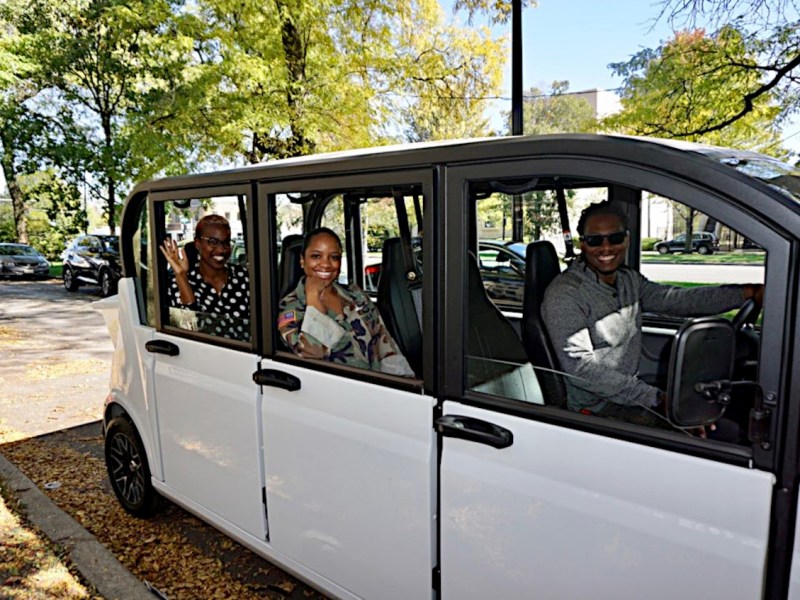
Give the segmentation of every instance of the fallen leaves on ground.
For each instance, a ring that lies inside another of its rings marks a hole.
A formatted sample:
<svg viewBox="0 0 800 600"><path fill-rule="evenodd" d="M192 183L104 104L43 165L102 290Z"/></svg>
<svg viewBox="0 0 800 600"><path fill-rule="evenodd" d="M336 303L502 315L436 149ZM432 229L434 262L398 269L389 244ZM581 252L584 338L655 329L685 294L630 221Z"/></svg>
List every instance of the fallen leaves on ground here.
<svg viewBox="0 0 800 600"><path fill-rule="evenodd" d="M125 512L110 492L105 466L102 460L65 446L46 444L40 440L30 439L2 446L2 453L42 489L49 482L59 482L59 488L45 492L58 505L101 541L137 578L150 584L170 599L249 599L324 598L284 574L268 585L253 572L244 577L233 577L231 561L239 560L242 553L250 553L228 538L215 535L217 542L208 544L209 535L200 532L208 527L170 502L156 517L147 520L134 518ZM183 534L195 531L202 541L190 540ZM280 571L265 562L257 560L268 568L262 572ZM237 553L231 555L231 548L237 549Z"/></svg>
<svg viewBox="0 0 800 600"><path fill-rule="evenodd" d="M91 595L87 589L75 578L59 557L57 549L9 510L9 505L16 502L11 494L0 494L0 597L7 599L43 600L58 599L77 599L100 598Z"/></svg>
<svg viewBox="0 0 800 600"><path fill-rule="evenodd" d="M67 376L86 374L95 374L109 368L111 362L95 359L81 359L62 363L32 363L26 366L25 379L29 381L36 381L56 378Z"/></svg>

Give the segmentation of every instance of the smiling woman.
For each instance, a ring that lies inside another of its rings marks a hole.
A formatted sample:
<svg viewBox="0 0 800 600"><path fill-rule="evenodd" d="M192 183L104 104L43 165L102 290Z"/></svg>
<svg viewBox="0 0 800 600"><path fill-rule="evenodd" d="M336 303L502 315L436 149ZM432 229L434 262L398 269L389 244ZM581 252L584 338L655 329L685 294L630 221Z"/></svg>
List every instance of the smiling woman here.
<svg viewBox="0 0 800 600"><path fill-rule="evenodd" d="M175 237L166 237L159 248L169 268L166 275L171 323L181 328L236 340L246 341L250 339L250 279L246 263L246 248L243 240L235 242L239 251L236 262L231 260L233 251L232 226L228 219L220 214L212 213L200 217L195 227L193 241L181 245L177 238L183 235L176 232ZM165 203L165 211L168 221L173 219L171 203ZM165 228L168 232L171 228L168 222Z"/></svg>

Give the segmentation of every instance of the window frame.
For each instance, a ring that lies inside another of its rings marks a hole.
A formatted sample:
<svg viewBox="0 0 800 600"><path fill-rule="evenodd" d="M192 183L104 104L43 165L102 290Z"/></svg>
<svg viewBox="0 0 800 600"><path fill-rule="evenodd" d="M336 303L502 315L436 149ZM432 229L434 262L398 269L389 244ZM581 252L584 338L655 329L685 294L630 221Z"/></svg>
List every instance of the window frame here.
<svg viewBox="0 0 800 600"><path fill-rule="evenodd" d="M156 247L152 249L156 267L153 275L155 314L155 330L168 335L200 341L214 345L253 352L257 352L260 342L258 335L260 328L258 324L259 312L256 281L259 271L257 238L253 230L253 223L257 218L252 185L248 183L230 184L231 185L197 187L174 190L150 192L147 199L151 229ZM164 318L169 306L166 272L166 259L158 249L166 238L164 203L191 199L243 196L247 214L246 229L245 233L248 251L248 271L250 282L250 318L251 328L249 341L236 340L201 332L186 330L169 324Z"/></svg>
<svg viewBox="0 0 800 600"><path fill-rule="evenodd" d="M388 169L370 173L346 174L315 177L301 177L259 182L257 192L258 204L264 208L262 218L258 221L257 234L261 240L272 240L261 249L265 266L268 265L269 277L263 277L266 271L262 269L261 286L264 319L261 324L260 334L264 342L262 356L281 362L286 362L306 366L350 378L362 379L404 389L419 390L419 380L404 382L398 377L321 361L311 362L283 349L276 343L278 334L273 318L265 318L269 315L277 315L278 266L279 257L276 251L276 241L272 239L276 230L275 195L308 192L324 192L323 199L309 210L303 225L305 232L318 226L326 204L336 195L347 196L351 191L375 188L390 188L394 186L418 186L422 192L422 200L428 207L423 216L423 225L427 240L433 240L434 206L434 177L432 169ZM423 311L423 363L422 386L426 393L432 394L435 387L434 358L436 349L433 329L437 280L427 276L423 282L423 306L432 308ZM434 252L425 252L423 258L423 273L436 273ZM347 257L352 264L355 257Z"/></svg>
<svg viewBox="0 0 800 600"><path fill-rule="evenodd" d="M736 185L732 179L724 186L708 186L684 176L644 164L603 157L543 157L484 161L470 164L449 166L446 173L447 196L443 199L446 213L453 216L440 234L446 240L448 260L444 262L443 303L448 309L444 316L446 323L442 336L443 354L445 358L442 388L444 396L468 404L603 435L742 465L754 463L761 468L771 468L776 455L775 444L749 448L708 442L694 438L679 439L670 432L649 431L640 427L570 412L550 406L541 406L489 396L465 389L466 291L466 249L469 243L468 191L470 182L511 178L529 178L539 176L581 177L616 186L655 193L670 198L676 198L708 215L725 217L721 220L747 237L756 239L766 250L769 258L765 268L765 312L759 356L759 383L767 394L773 393L784 400L773 413L770 436L775 441L781 413L789 403L788 397L780 393L786 382L781 378L782 364L790 358L782 353L786 344L784 322L788 314L788 284L782 274L789 272L791 243L790 236L782 236L779 227L752 218L747 211L747 205L758 192L753 186L741 187L736 196L729 191ZM639 270L638 253L629 253L628 265ZM630 219L638 219L639 205L630 212ZM769 351L765 351L765 340L772 340ZM768 362L761 359L765 356L772 356Z"/></svg>

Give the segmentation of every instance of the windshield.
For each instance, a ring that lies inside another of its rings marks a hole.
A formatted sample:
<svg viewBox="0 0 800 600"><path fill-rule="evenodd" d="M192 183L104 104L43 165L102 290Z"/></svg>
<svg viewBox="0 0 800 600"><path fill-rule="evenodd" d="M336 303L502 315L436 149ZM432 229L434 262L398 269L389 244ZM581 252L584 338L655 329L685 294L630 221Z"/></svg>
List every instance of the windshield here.
<svg viewBox="0 0 800 600"><path fill-rule="evenodd" d="M0 246L0 255L7 256L39 256L38 252L33 248L29 246Z"/></svg>
<svg viewBox="0 0 800 600"><path fill-rule="evenodd" d="M505 247L512 252L524 259L526 254L526 244L518 242L513 242L515 243L508 244L507 243Z"/></svg>
<svg viewBox="0 0 800 600"><path fill-rule="evenodd" d="M119 238L116 236L109 236L103 238L104 243L106 247L107 251L119 253Z"/></svg>
<svg viewBox="0 0 800 600"><path fill-rule="evenodd" d="M800 202L800 169L768 157L745 157L747 158L726 157L720 161L747 175L763 182L785 195Z"/></svg>

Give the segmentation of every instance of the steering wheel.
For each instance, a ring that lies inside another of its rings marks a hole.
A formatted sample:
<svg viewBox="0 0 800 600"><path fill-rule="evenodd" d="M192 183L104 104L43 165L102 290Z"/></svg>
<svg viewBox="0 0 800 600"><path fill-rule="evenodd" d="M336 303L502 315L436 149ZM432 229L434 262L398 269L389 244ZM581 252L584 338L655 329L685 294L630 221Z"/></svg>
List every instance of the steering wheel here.
<svg viewBox="0 0 800 600"><path fill-rule="evenodd" d="M739 310L731 321L734 331L738 332L743 330L747 324L755 324L759 314L760 310L753 298L747 298L741 306Z"/></svg>

